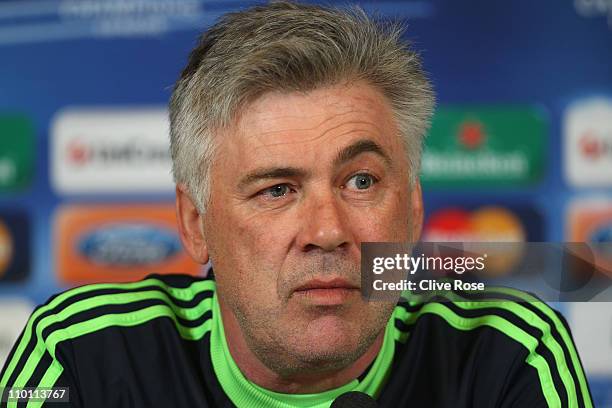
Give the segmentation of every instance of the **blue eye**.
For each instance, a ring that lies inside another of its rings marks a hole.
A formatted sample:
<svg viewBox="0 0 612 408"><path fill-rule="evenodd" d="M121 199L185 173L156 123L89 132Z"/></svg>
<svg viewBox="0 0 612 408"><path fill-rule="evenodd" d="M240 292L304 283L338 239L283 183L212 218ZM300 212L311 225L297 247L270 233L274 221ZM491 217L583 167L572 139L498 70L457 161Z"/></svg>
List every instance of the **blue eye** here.
<svg viewBox="0 0 612 408"><path fill-rule="evenodd" d="M280 184L273 186L262 191L262 194L266 195L266 194L274 198L278 198L287 195L290 191L289 186L285 184Z"/></svg>
<svg viewBox="0 0 612 408"><path fill-rule="evenodd" d="M355 189L364 190L370 188L377 180L372 176L368 174L363 173L355 175L348 180L347 186L357 188Z"/></svg>

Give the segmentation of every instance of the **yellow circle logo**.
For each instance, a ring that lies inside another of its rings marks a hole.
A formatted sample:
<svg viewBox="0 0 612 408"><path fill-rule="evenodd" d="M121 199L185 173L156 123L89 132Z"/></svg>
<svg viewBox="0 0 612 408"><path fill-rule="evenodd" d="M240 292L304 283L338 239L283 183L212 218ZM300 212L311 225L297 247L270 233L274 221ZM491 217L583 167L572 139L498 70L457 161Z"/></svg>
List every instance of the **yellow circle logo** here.
<svg viewBox="0 0 612 408"><path fill-rule="evenodd" d="M502 207L492 206L486 207L482 207L473 213L471 218L472 226L481 241L491 243L491 245L480 245L488 249L487 250L488 257L485 270L490 276L500 276L508 273L519 264L524 254L523 246L520 244L526 240L527 234L519 218L512 212ZM504 245L499 243L516 243Z"/></svg>

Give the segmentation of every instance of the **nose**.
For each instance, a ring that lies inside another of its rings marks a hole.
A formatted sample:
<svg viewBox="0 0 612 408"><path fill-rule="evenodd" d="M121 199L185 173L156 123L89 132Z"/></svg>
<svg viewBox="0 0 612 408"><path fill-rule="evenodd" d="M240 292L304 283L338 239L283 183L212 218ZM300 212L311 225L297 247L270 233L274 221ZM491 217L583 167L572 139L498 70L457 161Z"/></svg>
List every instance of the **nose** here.
<svg viewBox="0 0 612 408"><path fill-rule="evenodd" d="M339 198L331 192L309 197L304 204L302 216L302 227L298 236L297 241L298 245L306 252L317 249L329 252L339 249L345 249L349 246L350 232L347 225L349 225L346 212L343 208Z"/></svg>

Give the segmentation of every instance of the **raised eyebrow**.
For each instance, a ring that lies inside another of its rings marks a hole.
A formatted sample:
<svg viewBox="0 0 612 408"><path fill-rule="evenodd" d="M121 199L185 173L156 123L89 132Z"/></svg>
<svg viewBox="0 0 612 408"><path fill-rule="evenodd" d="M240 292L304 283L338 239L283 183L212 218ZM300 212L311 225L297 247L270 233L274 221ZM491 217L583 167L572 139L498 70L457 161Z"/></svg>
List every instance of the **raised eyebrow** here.
<svg viewBox="0 0 612 408"><path fill-rule="evenodd" d="M303 169L292 167L274 167L272 168L262 168L254 170L243 177L238 184L238 188L241 190L258 181L263 180L281 178L303 178L307 176L307 172Z"/></svg>
<svg viewBox="0 0 612 408"><path fill-rule="evenodd" d="M339 152L334 161L334 166L337 167L351 160L360 154L368 152L374 153L381 157L390 168L392 164L391 159L379 144L369 139L361 139L344 148Z"/></svg>

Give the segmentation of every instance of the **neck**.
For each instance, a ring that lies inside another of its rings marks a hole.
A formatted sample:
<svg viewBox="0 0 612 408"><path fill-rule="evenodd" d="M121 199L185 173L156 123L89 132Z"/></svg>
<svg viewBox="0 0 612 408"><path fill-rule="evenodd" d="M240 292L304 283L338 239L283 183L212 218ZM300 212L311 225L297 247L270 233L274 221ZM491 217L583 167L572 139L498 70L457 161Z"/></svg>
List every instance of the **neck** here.
<svg viewBox="0 0 612 408"><path fill-rule="evenodd" d="M219 304L229 351L238 368L247 379L261 387L275 392L295 394L309 394L318 393L343 386L361 375L374 360L380 351L384 338L385 330L382 330L374 342L362 356L349 366L342 369L311 373L306 372L288 377L280 375L261 362L248 346L239 325L238 321L232 311L219 298Z"/></svg>

